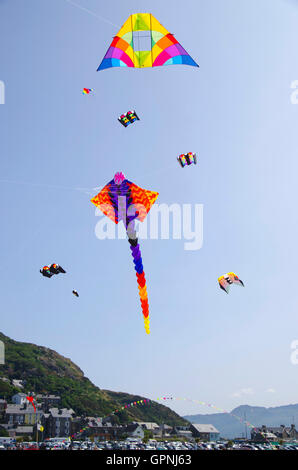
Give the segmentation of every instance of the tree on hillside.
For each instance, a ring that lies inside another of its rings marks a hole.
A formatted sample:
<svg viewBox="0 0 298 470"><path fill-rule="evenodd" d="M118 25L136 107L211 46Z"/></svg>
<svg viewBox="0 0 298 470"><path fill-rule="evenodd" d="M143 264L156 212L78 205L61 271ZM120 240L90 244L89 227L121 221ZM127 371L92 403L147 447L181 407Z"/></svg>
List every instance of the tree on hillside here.
<svg viewBox="0 0 298 470"><path fill-rule="evenodd" d="M3 428L0 424L0 437L9 437L9 434L5 428Z"/></svg>

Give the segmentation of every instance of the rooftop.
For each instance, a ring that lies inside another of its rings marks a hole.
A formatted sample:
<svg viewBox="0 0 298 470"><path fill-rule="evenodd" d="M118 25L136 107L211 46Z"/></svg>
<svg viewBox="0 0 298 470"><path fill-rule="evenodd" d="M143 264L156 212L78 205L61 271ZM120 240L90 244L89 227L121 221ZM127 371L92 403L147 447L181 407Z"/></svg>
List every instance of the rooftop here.
<svg viewBox="0 0 298 470"><path fill-rule="evenodd" d="M219 435L219 431L211 424L192 424L192 425L198 432L203 433L218 433Z"/></svg>

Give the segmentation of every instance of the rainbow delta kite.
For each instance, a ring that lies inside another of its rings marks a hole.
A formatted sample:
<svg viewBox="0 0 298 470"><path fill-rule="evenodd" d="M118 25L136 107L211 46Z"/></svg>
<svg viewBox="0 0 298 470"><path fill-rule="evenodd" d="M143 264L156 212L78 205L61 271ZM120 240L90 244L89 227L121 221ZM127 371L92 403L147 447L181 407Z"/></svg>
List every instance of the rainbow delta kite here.
<svg viewBox="0 0 298 470"><path fill-rule="evenodd" d="M158 193L146 190L139 187L126 179L123 173L120 172L115 174L114 179L109 182L96 196L90 200L96 206L108 217L117 224L122 220L126 229L135 267L144 322L146 333L150 334L149 319L149 309L148 298L145 275L142 263L142 259L135 228L135 219L143 221L158 197Z"/></svg>
<svg viewBox="0 0 298 470"><path fill-rule="evenodd" d="M134 67L138 68L147 67L152 67L176 64L183 64L199 67L196 63L174 37L170 32L166 30L152 14L148 13L139 13L131 15L121 28L113 40L97 71L113 67Z"/></svg>
<svg viewBox="0 0 298 470"><path fill-rule="evenodd" d="M85 94L89 94L94 91L93 89L85 88L84 87L82 93Z"/></svg>

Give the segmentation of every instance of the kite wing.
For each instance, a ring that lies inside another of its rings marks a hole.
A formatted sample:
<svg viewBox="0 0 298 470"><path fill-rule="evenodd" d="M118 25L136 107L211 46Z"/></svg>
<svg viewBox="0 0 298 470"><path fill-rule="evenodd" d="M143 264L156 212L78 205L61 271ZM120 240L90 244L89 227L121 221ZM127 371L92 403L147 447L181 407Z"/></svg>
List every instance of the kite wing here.
<svg viewBox="0 0 298 470"><path fill-rule="evenodd" d="M51 278L53 274L53 273L50 272L50 268L48 266L44 266L43 269L40 269L40 273L45 277Z"/></svg>
<svg viewBox="0 0 298 470"><path fill-rule="evenodd" d="M235 273L231 272L229 273L228 274L229 278L231 279L234 284L239 285L243 287L244 287L244 285L243 281L239 279L239 278Z"/></svg>
<svg viewBox="0 0 298 470"><path fill-rule="evenodd" d="M60 265L53 263L50 267L50 272L53 274L66 273L66 272Z"/></svg>
<svg viewBox="0 0 298 470"><path fill-rule="evenodd" d="M235 284L240 285L244 287L244 284L235 273L231 272L228 273L218 278L218 281L221 289L222 289L227 293L229 293L229 291L231 284Z"/></svg>
<svg viewBox="0 0 298 470"><path fill-rule="evenodd" d="M219 285L222 290L224 290L228 295L230 287L230 283L226 280L225 276L222 276L218 278Z"/></svg>
<svg viewBox="0 0 298 470"><path fill-rule="evenodd" d="M186 165L196 164L197 162L197 158L195 153L190 152L186 154L182 154L177 157L177 159L183 169Z"/></svg>
<svg viewBox="0 0 298 470"><path fill-rule="evenodd" d="M33 406L35 412L36 412L36 408L33 400L35 399L31 396L26 396L26 398Z"/></svg>
<svg viewBox="0 0 298 470"><path fill-rule="evenodd" d="M127 209L131 206L134 205L137 211L136 219L143 221L158 197L158 193L146 190L125 179L121 184L121 190L114 180L110 181L96 196L91 199L91 202L95 205L108 217L117 224L121 220L124 218L122 213L118 209L118 197L125 197L127 206L124 212L126 216Z"/></svg>
<svg viewBox="0 0 298 470"><path fill-rule="evenodd" d="M125 127L126 127L130 124L131 124L130 120L127 117L127 115L121 115L118 119L119 122Z"/></svg>
<svg viewBox="0 0 298 470"><path fill-rule="evenodd" d="M130 189L132 198L132 202L134 206L135 206L137 210L137 214L138 214L136 218L142 222L143 222L148 213L158 197L159 193L143 189L133 183L130 183Z"/></svg>
<svg viewBox="0 0 298 470"><path fill-rule="evenodd" d="M128 111L126 115L130 122L133 123L138 120L140 120L138 116L135 112L136 111Z"/></svg>
<svg viewBox="0 0 298 470"><path fill-rule="evenodd" d="M130 16L115 36L107 52L97 70L102 70L113 67L132 67L139 68L178 64L183 64L199 67L196 63L174 37L174 36L167 31L151 13L137 13Z"/></svg>
<svg viewBox="0 0 298 470"><path fill-rule="evenodd" d="M121 115L118 119L119 122L125 127L126 127L130 124L134 123L135 121L140 120L135 111L129 111L125 114Z"/></svg>
<svg viewBox="0 0 298 470"><path fill-rule="evenodd" d="M50 272L53 274L58 274L59 270L58 272L58 265L56 264L52 264L50 267Z"/></svg>

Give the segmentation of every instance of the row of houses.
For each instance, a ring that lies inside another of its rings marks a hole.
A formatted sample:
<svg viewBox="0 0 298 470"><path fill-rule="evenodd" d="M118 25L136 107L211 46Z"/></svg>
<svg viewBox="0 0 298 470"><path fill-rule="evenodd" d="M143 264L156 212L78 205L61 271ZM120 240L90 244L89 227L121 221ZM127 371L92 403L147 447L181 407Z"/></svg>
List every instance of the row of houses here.
<svg viewBox="0 0 298 470"><path fill-rule="evenodd" d="M47 438L60 437L68 437L78 433L82 434L82 429L85 437L92 437L102 440L110 440L128 437L144 438L146 433L153 437L164 437L164 438L176 436L188 438L199 438L205 440L217 440L219 437L219 432L211 425L199 425L195 424L188 426L179 426L173 427L166 424L159 424L152 422L133 422L127 425L115 425L110 420L99 417L84 417L76 416L75 412L71 409L59 408L60 400L60 396L50 395L35 395L35 407L28 401L26 393L17 393L12 398L12 403L7 403L6 400L0 399L0 426L6 429L9 435L12 437L24 436L29 435L36 436L37 428L42 429L40 439L43 440Z"/></svg>
<svg viewBox="0 0 298 470"><path fill-rule="evenodd" d="M288 427L284 425L281 425L277 427L272 427L264 425L258 428L254 428L251 432L251 440L258 442L264 442L268 440L273 441L277 441L282 440L287 441L298 440L298 432L296 429L294 423Z"/></svg>
<svg viewBox="0 0 298 470"><path fill-rule="evenodd" d="M188 426L170 426L164 423L160 425L154 422L137 422L135 421L126 426L113 425L109 422L103 422L95 418L87 418L79 423L87 427L85 434L87 436L92 436L99 439L110 440L126 437L144 438L147 431L152 438L165 438L182 437L189 439L199 438L200 440L211 441L219 440L220 435L219 431L212 425L200 424L191 424Z"/></svg>
<svg viewBox="0 0 298 470"><path fill-rule="evenodd" d="M61 436L66 437L70 436L72 431L72 420L75 414L72 409L59 408L61 401L61 397L49 394L45 395L40 394L34 395L34 402L35 408L27 399L28 394L19 392L13 396L10 403L3 399L0 399L0 426L5 429L11 437L28 436L36 435L37 430L37 426L42 429L41 438L52 437L57 437Z"/></svg>
<svg viewBox="0 0 298 470"><path fill-rule="evenodd" d="M72 419L74 415L74 410L51 408L45 413L41 408L37 407L36 409L30 404L25 404L21 405L17 404L6 404L5 408L0 419L0 426L7 430L8 434L12 437L36 434L37 426L38 425L42 427L42 438L49 437L70 436L72 431Z"/></svg>
<svg viewBox="0 0 298 470"><path fill-rule="evenodd" d="M56 407L60 405L61 401L61 397L49 394L49 395L36 394L34 397L35 400L38 404L42 410L47 411L51 407ZM18 393L14 395L13 394L12 401L13 404L22 405L28 404L28 402L27 398L28 394L22 393Z"/></svg>
<svg viewBox="0 0 298 470"><path fill-rule="evenodd" d="M219 439L220 435L219 431L211 424L191 424L187 426L170 426L164 423L160 425L154 422L133 422L127 425L115 425L110 420L99 417L78 417L72 409L60 408L61 398L55 395L34 395L35 408L28 402L26 393L17 393L12 398L12 404L0 398L0 426L6 429L9 435L13 437L30 435L35 437L38 423L42 428L41 439L56 437L67 437L79 433L84 429L83 436L88 437L93 437L104 440L110 440L128 437L144 438L146 434L155 437L167 438L177 436L191 439L198 438L205 441L215 441ZM287 440L298 440L298 433L294 424L290 426L281 425L277 427L263 426L251 430L251 440L257 442Z"/></svg>

